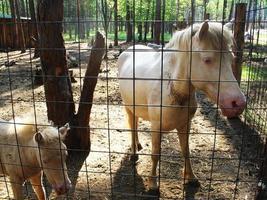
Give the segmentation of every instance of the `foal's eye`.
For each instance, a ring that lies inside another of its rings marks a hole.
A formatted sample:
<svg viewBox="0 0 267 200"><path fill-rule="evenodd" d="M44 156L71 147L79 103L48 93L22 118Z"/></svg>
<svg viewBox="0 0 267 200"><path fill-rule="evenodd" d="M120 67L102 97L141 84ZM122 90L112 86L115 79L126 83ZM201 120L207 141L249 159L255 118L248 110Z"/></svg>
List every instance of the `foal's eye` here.
<svg viewBox="0 0 267 200"><path fill-rule="evenodd" d="M48 164L48 160L43 160L42 163L44 164Z"/></svg>
<svg viewBox="0 0 267 200"><path fill-rule="evenodd" d="M212 60L211 62L211 58L203 58L203 62L206 64L211 64Z"/></svg>

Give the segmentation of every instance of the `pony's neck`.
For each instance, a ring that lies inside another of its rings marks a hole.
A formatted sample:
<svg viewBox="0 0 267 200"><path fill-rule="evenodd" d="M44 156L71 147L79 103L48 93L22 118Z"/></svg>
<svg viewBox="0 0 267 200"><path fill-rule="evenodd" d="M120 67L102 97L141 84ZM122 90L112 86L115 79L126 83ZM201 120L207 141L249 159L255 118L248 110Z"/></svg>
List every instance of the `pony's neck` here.
<svg viewBox="0 0 267 200"><path fill-rule="evenodd" d="M190 55L189 51L190 49L191 35L187 35L189 34L187 29L182 31L176 32L170 41L166 46L167 51L168 50L165 56L165 60L168 65L167 70L170 75L170 78L178 81L172 81L172 83L173 91L182 95L183 96L188 96L188 97L193 94L195 90L190 81Z"/></svg>
<svg viewBox="0 0 267 200"><path fill-rule="evenodd" d="M22 148L22 150L21 150L24 155L26 160L27 160L27 165L36 167L37 170L41 165L38 160L37 156L39 156L39 151L37 143L35 142L33 138L29 139L31 140L25 141L24 140L25 144L23 145L27 146L26 148ZM29 147L31 148L28 148Z"/></svg>

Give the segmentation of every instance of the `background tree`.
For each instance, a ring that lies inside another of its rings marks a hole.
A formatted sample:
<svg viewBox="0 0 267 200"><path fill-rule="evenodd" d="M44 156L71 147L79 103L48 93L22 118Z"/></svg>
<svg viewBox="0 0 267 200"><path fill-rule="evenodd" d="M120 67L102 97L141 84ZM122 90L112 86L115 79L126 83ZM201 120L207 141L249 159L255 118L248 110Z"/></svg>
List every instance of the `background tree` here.
<svg viewBox="0 0 267 200"><path fill-rule="evenodd" d="M147 35L149 31L149 21L148 23L150 12L151 0L147 0L146 9L146 13L144 27L144 42L147 42Z"/></svg>
<svg viewBox="0 0 267 200"><path fill-rule="evenodd" d="M161 27L161 0L156 0L156 7L155 18L155 22L154 41L156 44L160 44Z"/></svg>
<svg viewBox="0 0 267 200"><path fill-rule="evenodd" d="M114 0L114 46L118 46L118 1L116 0Z"/></svg>
<svg viewBox="0 0 267 200"><path fill-rule="evenodd" d="M130 1L128 0L126 0L126 25L127 37L126 42L131 42L133 37L133 30L131 20L131 8Z"/></svg>

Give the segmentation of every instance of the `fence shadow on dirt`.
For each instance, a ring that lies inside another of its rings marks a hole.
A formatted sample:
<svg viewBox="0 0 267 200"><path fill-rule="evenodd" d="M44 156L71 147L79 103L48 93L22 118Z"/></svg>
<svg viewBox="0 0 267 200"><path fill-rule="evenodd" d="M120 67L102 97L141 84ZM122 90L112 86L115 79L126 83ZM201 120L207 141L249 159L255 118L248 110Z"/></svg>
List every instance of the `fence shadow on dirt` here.
<svg viewBox="0 0 267 200"><path fill-rule="evenodd" d="M243 180L245 183L249 178L253 177L254 184L256 187L258 178L259 171L257 167L260 163L261 158L264 147L264 141L263 139L264 135L256 131L253 126L246 123L246 119L241 117L234 118L230 119L222 117L214 107L214 104L209 101L205 98L203 94L197 94L198 102L200 105L200 111L211 123L215 128L221 131L229 143L233 146L236 151L235 155L231 155L234 159L238 159L239 165L236 167L244 169L249 172L248 177L241 177L240 174L236 174L236 187L238 187L238 182ZM244 109L244 114L246 111Z"/></svg>
<svg viewBox="0 0 267 200"><path fill-rule="evenodd" d="M252 159L256 159L256 156L259 156L260 151L263 147L263 142L260 134L254 129L238 117L230 119L222 117L219 113L216 115L217 109L214 108L214 104L209 101L205 99L203 94L198 94L198 101L200 105L200 111L211 123L215 128L221 130L226 135L228 139L236 149L236 150L241 151L242 155L241 154L242 159L246 159L250 160ZM235 131L229 133L229 128ZM246 111L244 109L244 114Z"/></svg>
<svg viewBox="0 0 267 200"><path fill-rule="evenodd" d="M127 154L123 157L123 158L121 162L120 168L117 170L113 178L113 183L111 200L112 199L122 200L127 199L129 200L134 199L145 199L140 197L142 196L150 196L146 194L146 190L142 177L138 174L135 163L129 160L130 156L131 155Z"/></svg>
<svg viewBox="0 0 267 200"><path fill-rule="evenodd" d="M161 191L155 190L149 190L147 184L147 177L140 175L135 164L129 159L130 155L126 154L122 159L120 168L116 172L113 178L113 187L111 199L122 200L126 200L124 199L131 200L137 199L144 200L157 200L161 198L165 198ZM175 156L181 160L177 161L170 161L177 164L171 164L167 162L171 159L166 157L160 164L162 169L160 174L163 178L163 183L168 176L172 176L172 180L173 179L177 180L177 184L181 184L183 178L179 176L182 176L178 172L181 170L183 164L180 163L181 162L183 163L183 159L179 152ZM184 198L184 199L188 199L192 200L195 199L195 194L199 191L199 187L192 185L185 185L181 186ZM179 150L172 147L167 148L163 147L163 154L165 155L171 152L168 151L175 152ZM141 165L147 164L147 166L150 170L151 162L146 162L144 163L138 163ZM167 175L170 170L177 173L170 173L173 175ZM176 184L172 186L176 189ZM150 161L150 156L148 157L149 161Z"/></svg>

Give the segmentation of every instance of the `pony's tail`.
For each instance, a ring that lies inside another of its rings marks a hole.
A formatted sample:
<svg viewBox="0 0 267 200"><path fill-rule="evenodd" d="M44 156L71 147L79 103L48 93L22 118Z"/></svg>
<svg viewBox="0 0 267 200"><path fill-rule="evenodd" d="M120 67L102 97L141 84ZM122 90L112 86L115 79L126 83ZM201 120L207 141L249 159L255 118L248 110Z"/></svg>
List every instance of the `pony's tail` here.
<svg viewBox="0 0 267 200"><path fill-rule="evenodd" d="M36 121L34 116L33 115L29 115L25 114L25 115L18 117L15 118L15 120L10 120L12 130L14 127L13 123L15 122L16 126L16 131L18 134L29 135L33 135L37 130Z"/></svg>

